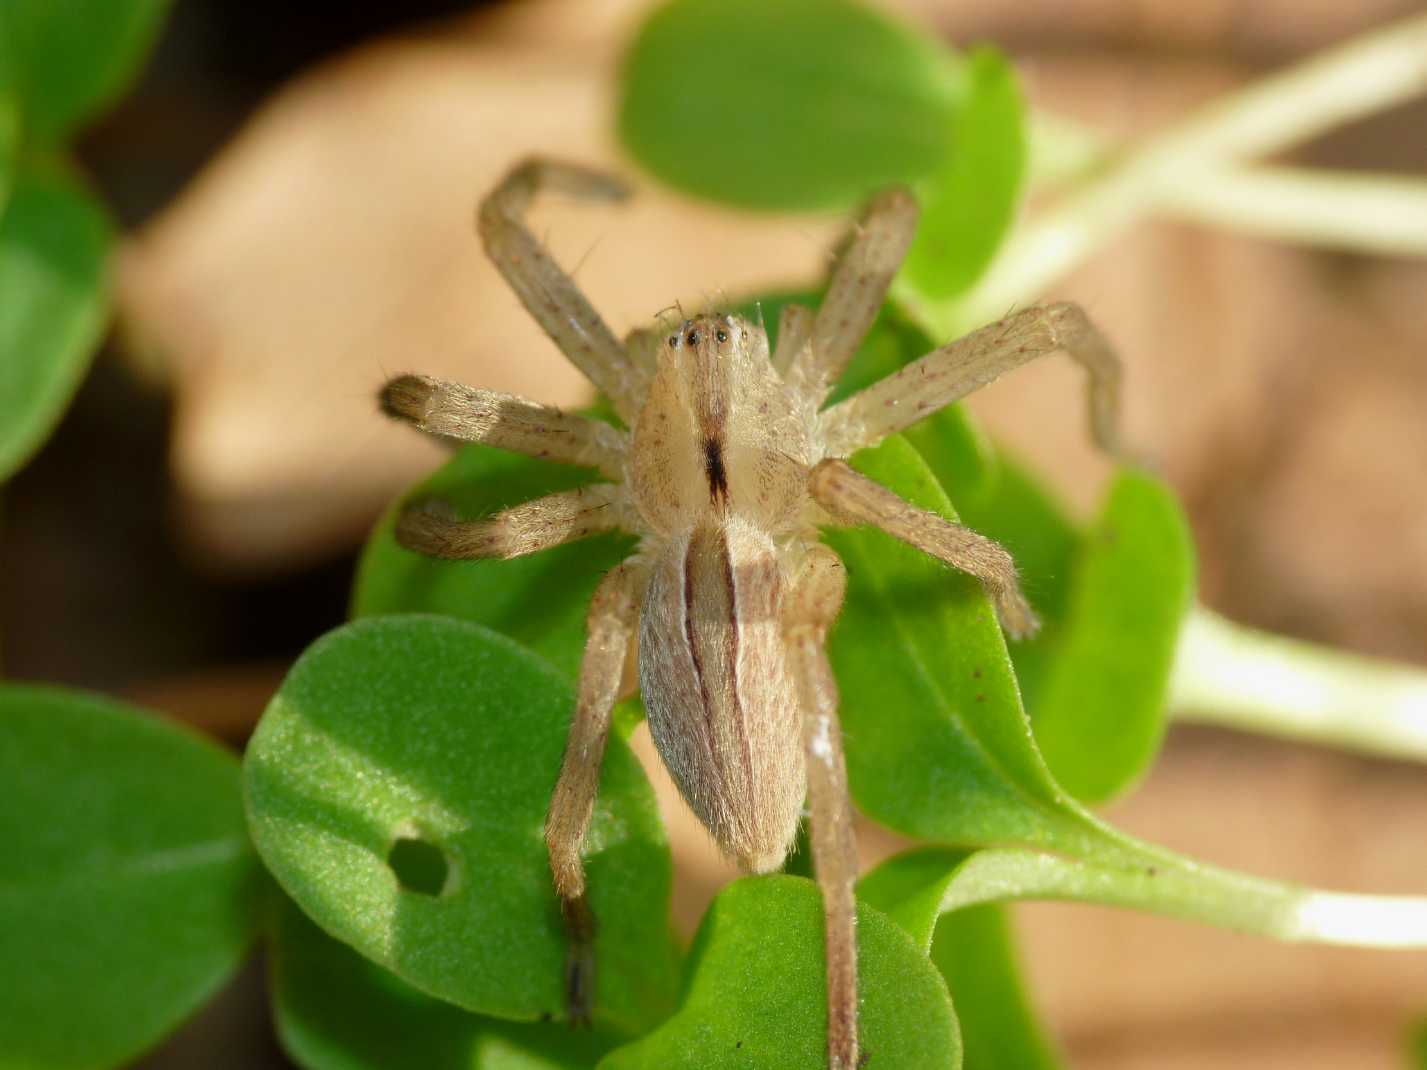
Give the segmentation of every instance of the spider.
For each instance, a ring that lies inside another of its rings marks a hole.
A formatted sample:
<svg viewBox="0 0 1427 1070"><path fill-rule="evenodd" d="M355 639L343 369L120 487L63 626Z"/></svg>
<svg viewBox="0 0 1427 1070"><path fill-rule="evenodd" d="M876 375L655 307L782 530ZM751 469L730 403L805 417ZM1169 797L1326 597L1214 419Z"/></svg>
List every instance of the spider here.
<svg viewBox="0 0 1427 1070"><path fill-rule="evenodd" d="M1024 637L1037 627L1008 552L990 539L911 504L851 468L846 457L918 422L1021 364L1061 349L1088 370L1091 432L1101 446L1115 453L1119 361L1079 307L1064 303L1026 309L939 348L831 408L822 404L872 323L915 231L918 209L912 194L897 187L874 196L841 252L819 310L785 307L772 354L763 328L735 315L708 312L662 328L634 331L622 345L523 221L533 196L544 190L609 201L627 197L627 188L613 176L567 163L532 158L515 167L478 208L478 229L487 253L543 330L612 405L629 431L507 394L411 374L392 379L380 393L383 410L425 432L595 469L608 480L510 507L486 519L464 522L431 505L408 505L398 520L395 537L410 550L447 559L513 558L618 527L641 537L636 553L605 576L593 595L574 715L543 833L570 943L564 984L571 1021L587 1020L592 1000L594 919L587 901L580 847L592 810L613 705L639 683L654 743L683 796L722 850L752 873L775 871L786 858L807 799L812 855L824 905L829 1067L844 1070L858 1066L854 883L857 865L834 679L825 651L825 638L842 605L846 575L836 553L818 541L819 527L871 524L981 581L1009 635Z"/></svg>

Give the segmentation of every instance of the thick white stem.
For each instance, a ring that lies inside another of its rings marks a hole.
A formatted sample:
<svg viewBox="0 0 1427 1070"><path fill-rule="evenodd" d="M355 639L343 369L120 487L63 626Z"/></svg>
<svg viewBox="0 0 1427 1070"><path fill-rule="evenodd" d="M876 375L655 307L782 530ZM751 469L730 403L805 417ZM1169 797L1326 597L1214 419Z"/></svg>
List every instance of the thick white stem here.
<svg viewBox="0 0 1427 1070"><path fill-rule="evenodd" d="M1176 718L1398 758L1427 761L1427 670L1350 654L1240 626L1200 607L1192 611L1182 635L1171 685L1170 707Z"/></svg>
<svg viewBox="0 0 1427 1070"><path fill-rule="evenodd" d="M1122 229L1156 208L1170 191L1208 182L1226 167L1290 147L1334 127L1427 91L1427 16L1419 15L1387 26L1217 100L1134 149L1103 174L1066 197L1057 208L1014 235L976 289L952 308L921 307L921 318L964 329L982 323L1035 296Z"/></svg>
<svg viewBox="0 0 1427 1070"><path fill-rule="evenodd" d="M1158 205L1164 213L1188 220L1211 223L1274 239L1384 255L1427 256L1427 180L1392 175L1322 171L1294 168L1250 167L1221 170L1202 181L1168 185L1159 196Z"/></svg>

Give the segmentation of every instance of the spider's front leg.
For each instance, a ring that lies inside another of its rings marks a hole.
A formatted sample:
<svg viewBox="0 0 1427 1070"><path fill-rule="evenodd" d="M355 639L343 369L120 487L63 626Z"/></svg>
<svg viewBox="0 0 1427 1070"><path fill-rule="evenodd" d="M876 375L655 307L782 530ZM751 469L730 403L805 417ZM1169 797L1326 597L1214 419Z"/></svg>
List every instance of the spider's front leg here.
<svg viewBox="0 0 1427 1070"><path fill-rule="evenodd" d="M644 567L629 560L610 572L595 591L588 616L588 635L580 672L577 701L559 776L549 807L544 832L552 874L570 940L566 971L567 1009L572 1022L587 1024L593 1004L595 920L587 899L581 844L592 813L613 705L621 697L625 667L638 622L639 606L648 575Z"/></svg>
<svg viewBox="0 0 1427 1070"><path fill-rule="evenodd" d="M795 578L786 613L785 636L789 669L794 678L802 716L810 814L809 825L814 866L824 905L827 978L828 1048L830 1070L853 1070L858 1061L857 994L854 887L857 875L857 859L838 711L837 689L825 651L826 632L841 608L845 587L845 570L833 550L814 543Z"/></svg>
<svg viewBox="0 0 1427 1070"><path fill-rule="evenodd" d="M628 188L614 176L582 166L534 157L516 166L482 203L478 213L478 229L488 255L530 313L571 362L609 399L627 425L637 416L641 395L642 372L569 276L527 227L523 219L537 191L551 189L584 198L611 201L628 197Z"/></svg>
<svg viewBox="0 0 1427 1070"><path fill-rule="evenodd" d="M405 374L389 380L379 394L379 405L387 415L405 422L423 432L453 442L477 443L560 463L593 467L612 479L622 478L627 436L610 425L514 395L421 375Z"/></svg>
<svg viewBox="0 0 1427 1070"><path fill-rule="evenodd" d="M882 485L857 472L843 460L827 459L814 466L809 482L810 494L837 520L850 524L870 524L922 551L978 578L991 598L1003 627L1014 638L1026 638L1037 629L1039 623L1020 589L1013 557L1004 547L966 527L915 506Z"/></svg>
<svg viewBox="0 0 1427 1070"><path fill-rule="evenodd" d="M907 189L893 187L873 197L840 255L825 296L808 331L807 343L790 359L785 380L802 397L818 409L832 384L840 377L881 309L888 289L914 236L918 215L916 200Z"/></svg>
<svg viewBox="0 0 1427 1070"><path fill-rule="evenodd" d="M846 457L912 425L997 379L1004 373L1043 356L1063 350L1088 372L1088 403L1091 433L1097 444L1110 455L1119 455L1118 414L1121 365L1109 342L1078 305L1064 302L1022 310L935 350L820 414L819 429L827 454Z"/></svg>

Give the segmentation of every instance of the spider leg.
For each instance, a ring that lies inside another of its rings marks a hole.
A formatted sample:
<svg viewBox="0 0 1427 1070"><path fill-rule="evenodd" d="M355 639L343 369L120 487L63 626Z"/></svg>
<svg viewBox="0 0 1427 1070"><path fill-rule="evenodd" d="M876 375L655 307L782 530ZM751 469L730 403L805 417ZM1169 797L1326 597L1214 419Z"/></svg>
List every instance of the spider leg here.
<svg viewBox="0 0 1427 1070"><path fill-rule="evenodd" d="M1061 303L1025 309L935 350L820 414L820 425L829 455L846 456L905 428L997 379L1000 375L1044 355L1063 350L1086 369L1089 376L1088 402L1091 432L1098 445L1110 454L1119 454L1118 415L1121 365L1108 341L1077 304Z"/></svg>
<svg viewBox="0 0 1427 1070"><path fill-rule="evenodd" d="M892 188L874 196L842 253L812 327L811 346L794 357L786 380L816 406L820 406L827 392L846 367L878 313L891 282L906 253L916 229L918 207L912 194L904 188Z"/></svg>
<svg viewBox="0 0 1427 1070"><path fill-rule="evenodd" d="M551 870L570 940L566 969L567 1010L573 1023L588 1023L593 1001L595 920L587 900L581 846L592 813L613 706L619 698L627 655L637 629L640 595L647 578L644 568L628 561L609 572L594 593L587 620L588 635L580 671L577 700L560 772L547 813L544 831Z"/></svg>
<svg viewBox="0 0 1427 1070"><path fill-rule="evenodd" d="M784 306L780 314L777 343L772 359L774 370L781 376L786 377L794 361L802 354L810 342L815 315L804 306L790 304ZM804 355L803 360L809 359Z"/></svg>
<svg viewBox="0 0 1427 1070"><path fill-rule="evenodd" d="M571 362L612 402L622 419L629 424L637 412L638 397L634 389L638 372L625 350L571 279L527 227L523 219L536 192L550 188L575 196L604 200L621 200L629 194L622 182L604 173L561 162L532 158L516 166L482 203L478 213L478 229L490 257L530 313Z"/></svg>
<svg viewBox="0 0 1427 1070"><path fill-rule="evenodd" d="M634 328L626 334L623 344L632 368L630 391L635 396L642 397L647 393L648 385L653 379L657 369L657 356L660 342L667 333L660 324L652 327Z"/></svg>
<svg viewBox="0 0 1427 1070"><path fill-rule="evenodd" d="M966 527L915 506L878 483L856 472L843 460L826 459L813 468L809 484L810 494L837 519L850 524L870 524L922 551L978 578L992 600L1003 628L1014 638L1023 638L1035 632L1038 623L1019 586L1014 560L1004 547Z"/></svg>
<svg viewBox="0 0 1427 1070"><path fill-rule="evenodd" d="M834 1070L854 1070L858 1061L856 952L854 887L857 875L857 857L839 719L837 689L825 651L826 631L841 609L845 585L845 571L834 551L822 545L814 545L794 581L785 624L789 667L795 681L802 716L810 814L809 827L814 866L824 905L827 984L829 1066Z"/></svg>
<svg viewBox="0 0 1427 1070"><path fill-rule="evenodd" d="M409 550L444 559L513 558L624 526L625 490L620 484L598 483L549 495L503 510L488 518L466 522L453 517L444 503L430 502L408 506L398 519L395 534L397 541Z"/></svg>
<svg viewBox="0 0 1427 1070"><path fill-rule="evenodd" d="M388 382L380 394L381 407L388 415L406 421L423 432L449 439L478 443L563 463L593 467L612 478L622 477L627 436L603 422L568 413L512 395L419 375L403 375Z"/></svg>

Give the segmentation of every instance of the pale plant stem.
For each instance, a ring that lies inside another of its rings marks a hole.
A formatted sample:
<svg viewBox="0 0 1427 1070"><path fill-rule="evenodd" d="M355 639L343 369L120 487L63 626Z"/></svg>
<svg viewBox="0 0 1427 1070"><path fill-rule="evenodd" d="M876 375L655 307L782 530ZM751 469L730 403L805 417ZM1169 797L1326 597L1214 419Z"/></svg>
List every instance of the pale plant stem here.
<svg viewBox="0 0 1427 1070"><path fill-rule="evenodd" d="M1055 208L1012 236L985 277L971 293L951 302L933 302L901 285L896 293L916 319L939 335L978 325L1037 295L1123 229L1164 205L1192 199L1228 168L1292 146L1339 125L1373 113L1427 91L1427 16L1415 16L1361 37L1220 98L1129 151L1094 178L1065 196Z"/></svg>
<svg viewBox="0 0 1427 1070"><path fill-rule="evenodd" d="M1427 670L1360 656L1243 627L1199 606L1190 615L1180 641L1171 685L1170 708L1177 719L1211 724L1397 758L1427 761Z"/></svg>
<svg viewBox="0 0 1427 1070"><path fill-rule="evenodd" d="M1427 949L1427 897L1330 892L1238 873L1190 859L1107 828L1107 846L1093 857L1079 859L1012 848L990 848L974 853L961 864L942 896L941 910L956 910L986 902L1055 899L1135 909L1285 941L1322 943L1384 949Z"/></svg>
<svg viewBox="0 0 1427 1070"><path fill-rule="evenodd" d="M1158 204L1164 214L1198 222L1207 222L1274 239L1384 255L1427 256L1427 181L1390 175L1319 171L1294 168L1247 167L1221 170L1204 182L1179 185L1165 191Z"/></svg>

